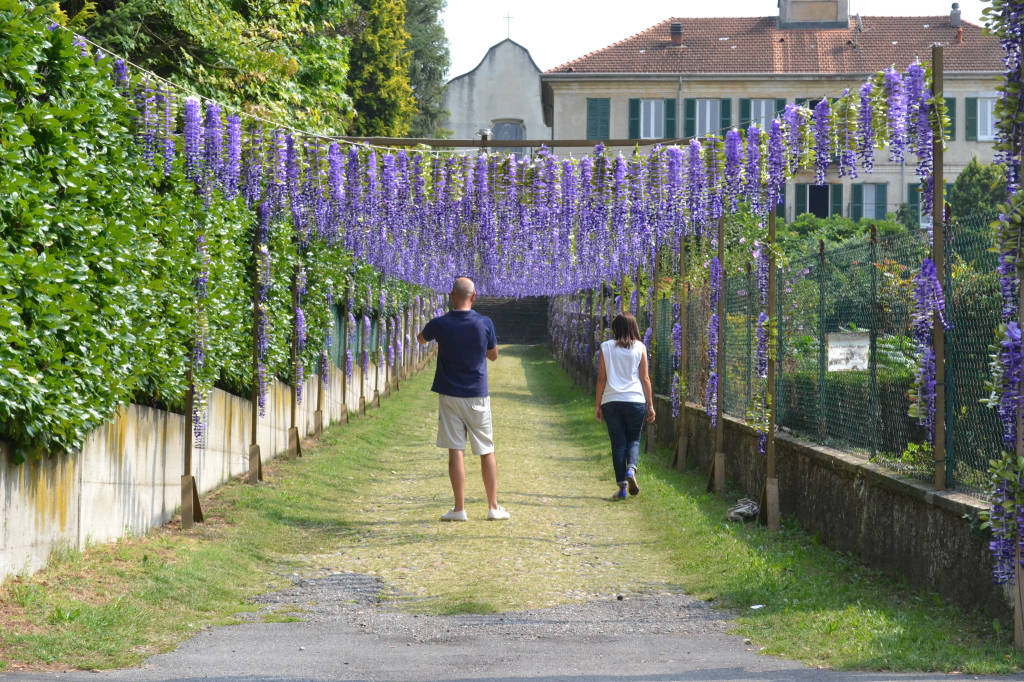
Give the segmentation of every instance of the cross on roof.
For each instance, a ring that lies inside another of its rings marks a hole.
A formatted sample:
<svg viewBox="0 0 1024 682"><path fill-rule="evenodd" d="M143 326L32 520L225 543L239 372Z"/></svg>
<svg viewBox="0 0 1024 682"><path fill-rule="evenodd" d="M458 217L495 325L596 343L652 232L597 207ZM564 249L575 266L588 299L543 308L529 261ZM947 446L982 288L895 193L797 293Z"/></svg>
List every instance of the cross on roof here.
<svg viewBox="0 0 1024 682"><path fill-rule="evenodd" d="M510 16L510 14L508 10L505 16L503 17L506 21L507 25L507 38L510 38L510 22L514 17Z"/></svg>

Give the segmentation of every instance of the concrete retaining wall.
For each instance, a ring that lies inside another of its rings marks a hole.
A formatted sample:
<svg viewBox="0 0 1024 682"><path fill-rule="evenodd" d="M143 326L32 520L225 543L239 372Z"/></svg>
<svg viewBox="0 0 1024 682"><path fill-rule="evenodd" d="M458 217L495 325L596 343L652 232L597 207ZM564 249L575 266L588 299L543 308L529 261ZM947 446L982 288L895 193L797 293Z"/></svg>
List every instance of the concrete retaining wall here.
<svg viewBox="0 0 1024 682"><path fill-rule="evenodd" d="M854 555L869 565L908 580L912 584L933 590L949 600L969 609L978 609L1009 624L1012 620L1012 601L1005 589L992 583L988 533L977 530L978 514L988 506L981 500L955 491L935 491L927 483L893 473L868 461L868 457L821 446L781 433L775 438L781 514L794 518L829 547ZM764 480L764 458L759 452L756 432L740 419L724 417L724 443L727 479L744 495L759 500ZM687 429L687 465L708 472L714 445L711 422L700 406L689 403L684 413ZM668 398L656 396L656 410L659 416L656 440L661 446L674 447L676 437Z"/></svg>
<svg viewBox="0 0 1024 682"><path fill-rule="evenodd" d="M4 496L0 512L0 580L12 574L39 570L55 548L84 548L88 543L109 541L128 534L138 534L166 522L180 505L180 480L183 470L185 416L134 404L123 408L111 420L93 432L80 453L12 465L5 444L0 441L0 488ZM205 492L248 470L251 401L215 389L210 397L207 448L193 452L193 471L200 491ZM287 450L290 409L290 388L276 380L268 389L266 415L258 420L258 438L264 462ZM324 397L324 426L341 420L344 408L355 414L359 406L361 371L357 364L342 396L343 372L332 367ZM305 383L296 421L301 436L313 435L318 379L314 374ZM372 364L363 386L367 404L372 400L375 384L383 391L386 373Z"/></svg>

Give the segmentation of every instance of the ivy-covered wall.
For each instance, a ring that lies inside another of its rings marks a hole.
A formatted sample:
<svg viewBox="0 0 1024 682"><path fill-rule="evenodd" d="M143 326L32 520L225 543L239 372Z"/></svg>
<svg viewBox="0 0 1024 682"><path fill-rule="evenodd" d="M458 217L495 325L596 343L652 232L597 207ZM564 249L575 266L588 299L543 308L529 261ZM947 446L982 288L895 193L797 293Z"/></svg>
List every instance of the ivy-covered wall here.
<svg viewBox="0 0 1024 682"><path fill-rule="evenodd" d="M166 166L139 116L138 97L160 99L161 85L134 73L119 84L114 61L52 23L48 8L27 9L19 0L0 0L0 437L9 442L13 461L73 450L122 404L135 402L181 410L196 327L195 281L201 271L195 237L205 235L209 259L205 361L197 385L214 385L248 396L253 383L252 352L255 215L241 195L213 190L200 194L187 177L179 148ZM334 303L344 303L346 289L379 291L380 274L353 262L348 253L324 241L312 240L305 254L308 284L303 306L308 336L302 362L312 373L335 316L327 304L327 291L334 290ZM267 372L288 380L292 328L291 277L299 253L289 213L283 210L271 224L268 245L273 268L266 309L269 318ZM388 283L391 315L409 300L409 287ZM356 296L355 312L382 315L366 294ZM158 123L177 127L180 112L172 109L174 120Z"/></svg>

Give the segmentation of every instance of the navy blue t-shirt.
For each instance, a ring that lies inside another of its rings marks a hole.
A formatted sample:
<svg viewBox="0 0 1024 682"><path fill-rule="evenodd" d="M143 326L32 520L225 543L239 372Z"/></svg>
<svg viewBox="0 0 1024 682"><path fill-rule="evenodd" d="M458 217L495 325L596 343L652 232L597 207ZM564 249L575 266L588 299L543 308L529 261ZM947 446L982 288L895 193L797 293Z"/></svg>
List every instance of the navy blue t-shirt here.
<svg viewBox="0 0 1024 682"><path fill-rule="evenodd" d="M454 397L488 397L486 351L496 347L496 333L491 319L470 310L453 310L442 316L430 320L423 329L422 336L429 341L438 341L438 357L432 391Z"/></svg>

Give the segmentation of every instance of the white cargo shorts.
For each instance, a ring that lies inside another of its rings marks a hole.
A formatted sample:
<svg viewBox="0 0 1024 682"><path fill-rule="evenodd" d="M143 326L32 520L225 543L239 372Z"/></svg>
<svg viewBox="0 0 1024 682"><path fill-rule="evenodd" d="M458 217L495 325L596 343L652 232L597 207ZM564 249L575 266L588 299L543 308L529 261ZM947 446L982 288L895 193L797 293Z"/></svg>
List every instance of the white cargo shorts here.
<svg viewBox="0 0 1024 682"><path fill-rule="evenodd" d="M438 447L448 449L465 450L468 440L474 454L481 456L494 452L491 413L489 397L457 397L439 394L439 416L437 442Z"/></svg>

